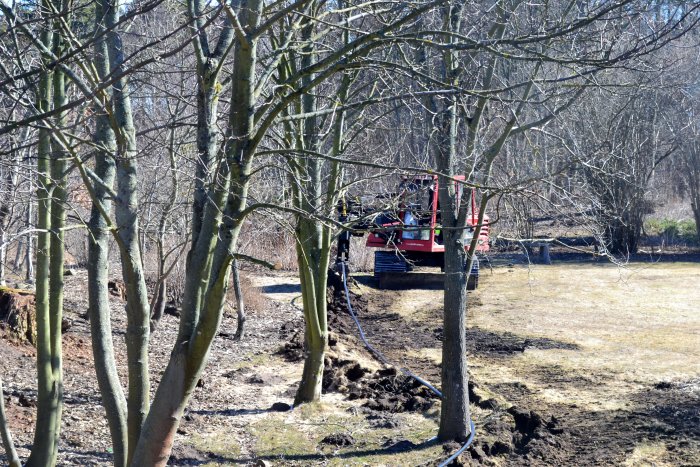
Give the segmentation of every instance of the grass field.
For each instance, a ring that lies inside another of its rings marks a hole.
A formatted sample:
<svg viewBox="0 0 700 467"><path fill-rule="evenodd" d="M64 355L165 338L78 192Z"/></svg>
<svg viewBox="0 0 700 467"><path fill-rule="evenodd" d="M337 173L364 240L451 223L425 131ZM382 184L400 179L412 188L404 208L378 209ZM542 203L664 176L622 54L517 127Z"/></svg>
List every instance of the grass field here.
<svg viewBox="0 0 700 467"><path fill-rule="evenodd" d="M471 370L477 379L498 387L525 387L529 404L547 412L570 414L573 424L595 429L598 424L606 436L619 438L612 449L623 450L617 459L629 465L696 465L700 458L698 430L690 425L700 420L700 263L632 263L623 267L607 264L573 264L502 267L486 273L469 319L470 326L494 332L510 332L526 338L545 338L568 344L570 348L551 349L529 348L506 359L474 357ZM514 390L510 398L523 397ZM619 424L616 434L613 421Z"/></svg>

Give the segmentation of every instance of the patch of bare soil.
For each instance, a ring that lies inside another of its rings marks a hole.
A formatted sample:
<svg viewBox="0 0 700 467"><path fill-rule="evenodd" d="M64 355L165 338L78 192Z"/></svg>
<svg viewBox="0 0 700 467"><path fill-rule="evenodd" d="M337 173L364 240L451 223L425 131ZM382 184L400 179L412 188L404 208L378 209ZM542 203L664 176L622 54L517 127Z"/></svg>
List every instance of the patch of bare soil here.
<svg viewBox="0 0 700 467"><path fill-rule="evenodd" d="M660 465L694 465L700 438L700 406L698 382L696 378L656 384L636 384L638 389L628 396L625 409L592 410L584 404L542 401L540 390L516 380L508 383L480 379L470 382L470 394L477 431L476 441L459 462L492 464L505 461L507 465L636 465L660 459ZM368 289L362 294L352 293L353 304L359 297L358 315L373 346L382 350L390 360L408 368L434 383L439 382L439 350L442 332L439 306L426 306L426 294L439 304L439 296L428 290L380 291ZM532 353L542 354L562 352L575 355L584 353L587 349L577 341L471 326L466 332L470 355L478 367L506 367ZM591 372L572 371L567 365L550 364L531 369L529 376L539 378L546 394L575 394L577 390L615 383L617 376L604 368ZM385 406L395 410L391 403L377 403L403 393L399 386L379 386L377 392L359 393L370 400L366 407L381 411ZM344 297L336 295L330 309L335 311L343 332L354 326L347 316ZM369 373L356 384L369 388L373 374ZM479 295L471 297L472 307L478 310L482 305ZM405 295L413 298L414 307L406 306ZM601 275L596 269L592 269L593 277ZM354 393L347 391L347 398L354 397ZM456 444L444 449L458 448Z"/></svg>
<svg viewBox="0 0 700 467"><path fill-rule="evenodd" d="M280 325L290 320L298 322L302 315L290 304L266 300L264 309L248 309L246 336L240 343L233 340L236 328L235 311L226 313L221 328L220 336L215 340L207 369L194 393L177 435L170 465L200 465L221 458L221 447L210 442L208 435L214 428L238 433L235 439L225 441L232 448L226 451L248 456L253 442L245 429L252 421L269 413L272 404L284 397L283 393L295 384L296 366L270 356L271 350L290 337L279 332ZM63 344L64 370L64 407L58 465L101 466L112 465L111 443L95 375L87 314L87 273L76 269L75 274L66 277ZM36 412L36 351L30 344L20 342L4 331L0 331L0 373L3 379L5 403L11 430L21 459L26 460L31 448ZM151 388L154 393L167 361L178 329L178 318L166 314L151 338L149 363L152 371ZM122 384L126 386L126 354L124 342L126 323L124 295L115 292L111 297L113 335L118 366ZM5 464L4 452L0 448L0 466Z"/></svg>
<svg viewBox="0 0 700 467"><path fill-rule="evenodd" d="M394 367L387 367L376 370L370 369L357 360L349 357L338 348L338 341L343 340L343 349L349 348L369 361L374 358L358 339L356 325L348 312L346 299L342 285L337 276L331 274L328 288L329 350L324 362L323 387L324 392L338 392L346 395L347 400L364 400L362 407L372 411L395 413L400 412L421 412L429 409L437 398L430 390L414 379L402 373ZM285 323L280 330L282 334L291 333L291 338L276 352L290 362L302 361L304 353L303 330L303 321ZM351 290L350 294L353 311L362 316L368 316L368 299Z"/></svg>
<svg viewBox="0 0 700 467"><path fill-rule="evenodd" d="M663 454L664 460L657 465L697 465L696 449L700 434L700 398L697 390L700 386L696 380L683 383L666 383L656 387L646 387L632 397L635 409L629 410L591 411L575 404L553 404L547 406L557 424L555 433L559 434L556 451L536 451L523 458L510 456L509 465L573 465L653 465L649 460ZM537 400L525 385L498 385L494 388L510 400L527 401ZM557 384L591 384L591 382L575 381L563 374L552 374ZM695 394L681 388L695 385ZM536 403L536 407L542 407L542 403Z"/></svg>

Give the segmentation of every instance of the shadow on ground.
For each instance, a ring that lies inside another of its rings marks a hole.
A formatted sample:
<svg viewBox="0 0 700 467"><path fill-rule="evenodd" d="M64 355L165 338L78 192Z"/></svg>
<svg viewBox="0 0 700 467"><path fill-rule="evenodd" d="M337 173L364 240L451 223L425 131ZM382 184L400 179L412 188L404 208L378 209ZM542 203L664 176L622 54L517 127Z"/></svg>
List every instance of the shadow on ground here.
<svg viewBox="0 0 700 467"><path fill-rule="evenodd" d="M197 452L184 457L172 457L170 464L174 466L195 465L204 465L213 462L240 465L255 465L255 461L264 460L278 461L281 460L298 463L307 462L314 462L321 463L331 457L341 459L350 459L367 456L397 454L412 451L416 451L434 446L437 441L431 440L418 444L403 440L378 449L371 449L348 451L331 455L323 453L294 454L281 456L271 455L257 457L253 458L247 457L229 457Z"/></svg>
<svg viewBox="0 0 700 467"><path fill-rule="evenodd" d="M296 283L286 283L284 284L280 284L266 285L261 287L262 292L267 294L286 293L301 293L301 288L300 284Z"/></svg>

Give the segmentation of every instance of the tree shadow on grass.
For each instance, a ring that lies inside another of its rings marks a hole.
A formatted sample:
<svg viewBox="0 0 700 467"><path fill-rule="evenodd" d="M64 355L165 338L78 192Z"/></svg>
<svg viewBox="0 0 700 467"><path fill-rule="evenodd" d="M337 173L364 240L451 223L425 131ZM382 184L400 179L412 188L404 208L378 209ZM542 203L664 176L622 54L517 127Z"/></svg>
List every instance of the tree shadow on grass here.
<svg viewBox="0 0 700 467"><path fill-rule="evenodd" d="M210 416L214 415L223 416L234 416L253 415L271 412L275 412L275 410L269 409L230 409L208 410L193 410L188 412L191 414L202 415L206 415Z"/></svg>
<svg viewBox="0 0 700 467"><path fill-rule="evenodd" d="M202 458L204 456L195 456L175 458L171 459L170 465L176 466L187 465L204 465L213 462L241 465L252 465L257 461L262 460L279 461L302 462L323 462L330 458L343 459L349 459L367 456L400 454L429 448L437 444L436 440L433 439L417 444L407 441L401 441L386 447L352 451L347 451L335 454L315 453L283 455L265 455L254 457L237 457L223 456L212 454L205 454L206 459Z"/></svg>
<svg viewBox="0 0 700 467"><path fill-rule="evenodd" d="M497 332L489 331L476 327L471 327L466 330L466 338L469 351L475 354L492 354L505 355L524 352L528 348L543 350L580 350L580 347L574 343L561 341L544 337L525 337L509 332Z"/></svg>

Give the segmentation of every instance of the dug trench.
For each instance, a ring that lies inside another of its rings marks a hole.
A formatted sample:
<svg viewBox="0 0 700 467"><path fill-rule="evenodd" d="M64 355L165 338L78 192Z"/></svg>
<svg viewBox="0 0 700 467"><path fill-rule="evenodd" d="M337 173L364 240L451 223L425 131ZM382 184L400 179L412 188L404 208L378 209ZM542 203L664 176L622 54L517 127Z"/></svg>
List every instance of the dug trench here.
<svg viewBox="0 0 700 467"><path fill-rule="evenodd" d="M574 399L570 401L552 401L542 397L542 389L557 394L585 392L586 388L608 385L617 376L607 371L581 373L557 364L551 364L528 376L538 384L516 381L505 383L470 377L469 392L476 432L475 444L453 465L632 465L639 454L643 460L658 451L670 465L697 465L693 455L700 439L700 380L691 380L656 384L640 381L640 387L624 408L605 410L592 409ZM374 358L358 337L356 325L348 313L342 282L329 286L329 326L331 330L324 382L324 391L341 393L346 399L361 402L360 409L373 426L391 428L395 422L391 415L398 412L424 413L441 402L428 389L403 374L395 367L370 368L356 359L348 358L345 350L349 348L364 361ZM369 342L387 358L436 385L440 382L441 308L438 300L419 313L406 313L406 306L401 304L401 296L413 291L383 291L351 284L351 302ZM513 366L514 359L527 358L527 352L577 353L581 351L577 344L544 337L519 336L516 332L497 332L472 326L466 330L469 358L472 365L496 368ZM303 335L300 331L281 349L286 358L301 360L303 353ZM396 440L390 447L403 450L413 449L416 445L405 440ZM446 457L460 447L458 442L443 445ZM470 306L477 310L481 305L478 294L470 296ZM417 295L410 295L409 303L413 306ZM304 329L300 322L295 328Z"/></svg>
<svg viewBox="0 0 700 467"><path fill-rule="evenodd" d="M382 364L359 338L357 327L348 310L344 289L338 277L331 274L328 291L329 345L323 378L323 391L341 393L348 400L361 402L358 411L368 419L370 426L378 428L394 428L398 426L393 414L404 412L424 413L440 403L437 395L415 379L405 374L404 368ZM507 459L509 465L564 461L560 454L571 450L570 439L559 419L551 415L510 403L506 398L471 378L468 385L473 418L477 428L478 436L470 448L451 465L497 465ZM401 362L404 367L439 387L440 365L429 360L409 356L422 349L441 347L442 327L413 322L391 311L391 296L385 296L379 304L369 299L354 284L350 288L350 297L353 310L361 321L372 344L392 362ZM501 335L469 328L467 335L471 351L501 356L524 351L526 347L551 348L568 348L569 344L546 339L536 340L520 338L514 334ZM301 361L303 357L303 323L289 321L279 331L292 337L277 352L289 361ZM395 439L386 449L401 451L413 449L418 446L407 440ZM337 446L346 446L352 442L340 433L321 442ZM462 445L456 440L442 446L446 457L458 450ZM380 366L374 369L361 362L375 359ZM347 349L351 349L355 355L363 355L360 359L347 358ZM439 310L434 310L434 323L440 323Z"/></svg>

